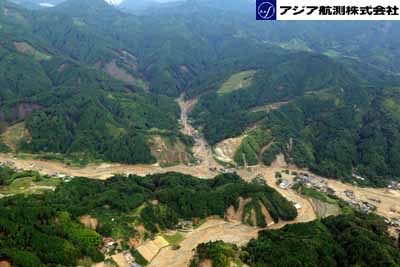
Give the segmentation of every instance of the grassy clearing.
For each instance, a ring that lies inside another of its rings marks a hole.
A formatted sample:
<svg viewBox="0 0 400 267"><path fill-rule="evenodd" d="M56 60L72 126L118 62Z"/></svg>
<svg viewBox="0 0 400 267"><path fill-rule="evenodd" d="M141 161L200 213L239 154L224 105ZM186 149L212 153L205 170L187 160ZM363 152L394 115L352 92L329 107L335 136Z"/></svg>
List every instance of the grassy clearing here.
<svg viewBox="0 0 400 267"><path fill-rule="evenodd" d="M142 211L147 205L145 203L143 204L134 210L131 214L131 215L136 216L140 216L140 215Z"/></svg>
<svg viewBox="0 0 400 267"><path fill-rule="evenodd" d="M161 236L171 245L174 246L179 246L182 241L184 240L184 236L181 233L177 232L173 235L167 235L165 234Z"/></svg>
<svg viewBox="0 0 400 267"><path fill-rule="evenodd" d="M297 188L294 188L297 192L305 196L316 199L329 204L338 204L338 200L330 197L326 194L322 192L315 190L316 189L307 188L303 186L299 185Z"/></svg>
<svg viewBox="0 0 400 267"><path fill-rule="evenodd" d="M6 186L0 187L0 193L3 194L7 195L26 194L30 194L41 193L50 189L42 188L45 187L54 187L58 186L61 182L61 180L60 179L52 178L42 178L42 179L38 181L34 181L32 177L25 177L23 178L19 178L12 182L10 185Z"/></svg>
<svg viewBox="0 0 400 267"><path fill-rule="evenodd" d="M287 42L283 43L280 44L281 47L288 50L299 51L303 51L312 52L312 49L308 46L306 42L300 39L294 38Z"/></svg>
<svg viewBox="0 0 400 267"><path fill-rule="evenodd" d="M237 73L233 75L224 83L222 85L218 90L218 94L221 95L229 93L233 91L246 88L250 86L252 82L253 78L257 71L253 70L247 70L249 71L245 71Z"/></svg>
<svg viewBox="0 0 400 267"><path fill-rule="evenodd" d="M384 105L386 109L387 110L391 113L390 114L398 120L400 120L400 106L399 102L398 102L394 99L390 98L386 98L384 102Z"/></svg>

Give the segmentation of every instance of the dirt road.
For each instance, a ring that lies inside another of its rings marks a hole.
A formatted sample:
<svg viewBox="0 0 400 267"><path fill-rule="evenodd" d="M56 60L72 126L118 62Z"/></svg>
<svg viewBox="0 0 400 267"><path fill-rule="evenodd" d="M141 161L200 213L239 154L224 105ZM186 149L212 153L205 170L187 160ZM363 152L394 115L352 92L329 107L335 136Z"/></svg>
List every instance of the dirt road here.
<svg viewBox="0 0 400 267"><path fill-rule="evenodd" d="M9 154L0 154L0 162L9 162L13 163L13 166L20 169L29 170L36 170L43 174L52 175L59 173L65 174L69 176L84 177L95 179L106 179L116 174L135 174L140 176L144 176L149 174L171 172L180 172L186 174L198 176L200 178L210 178L216 175L216 172L211 172L202 165L191 166L191 167L184 165L180 165L164 168L157 165L136 165L114 164L108 164L104 163L99 165L91 164L81 168L71 167L59 162L43 160L22 158L17 158L13 155Z"/></svg>

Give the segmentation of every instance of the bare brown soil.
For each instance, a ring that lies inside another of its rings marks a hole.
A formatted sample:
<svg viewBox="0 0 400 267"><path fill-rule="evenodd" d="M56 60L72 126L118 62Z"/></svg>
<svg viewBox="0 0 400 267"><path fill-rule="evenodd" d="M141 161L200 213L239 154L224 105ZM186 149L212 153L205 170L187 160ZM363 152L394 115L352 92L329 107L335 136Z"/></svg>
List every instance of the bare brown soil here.
<svg viewBox="0 0 400 267"><path fill-rule="evenodd" d="M113 60L107 64L104 68L107 73L108 74L112 77L118 80L133 84L135 82L135 78L125 70L126 69L121 68L117 65L115 60Z"/></svg>
<svg viewBox="0 0 400 267"><path fill-rule="evenodd" d="M33 56L34 56L35 59L40 60L46 60L51 58L51 56L42 52L39 51L26 42L14 42L14 45L17 51L21 52L19 53L27 54Z"/></svg>
<svg viewBox="0 0 400 267"><path fill-rule="evenodd" d="M272 225L275 224L275 223L269 212L266 207L265 207L263 203L260 202L261 211L265 218L265 222L267 226L267 227Z"/></svg>
<svg viewBox="0 0 400 267"><path fill-rule="evenodd" d="M28 44L24 42L15 42L14 45L16 49L20 52L25 54L26 53L30 52L34 50L34 48Z"/></svg>
<svg viewBox="0 0 400 267"><path fill-rule="evenodd" d="M125 258L126 257L122 254L124 253L118 253L120 254L116 254L112 256L112 258L119 267L129 267L129 264Z"/></svg>
<svg viewBox="0 0 400 267"><path fill-rule="evenodd" d="M84 215L79 218L79 220L84 226L93 230L96 230L99 225L99 220L95 218L90 216L91 215Z"/></svg>
<svg viewBox="0 0 400 267"><path fill-rule="evenodd" d="M310 201L316 213L318 218L325 218L331 216L336 216L340 214L340 209L338 205L326 203L316 199L311 198Z"/></svg>
<svg viewBox="0 0 400 267"><path fill-rule="evenodd" d="M213 267L213 263L212 260L208 259L207 259L203 260L203 261L199 263L200 267Z"/></svg>
<svg viewBox="0 0 400 267"><path fill-rule="evenodd" d="M193 157L187 150L186 146L182 142L178 140L174 143L170 140L157 135L151 137L150 142L149 140L152 155L156 158L158 163L163 166L168 165L187 164L193 161Z"/></svg>
<svg viewBox="0 0 400 267"><path fill-rule="evenodd" d="M7 145L7 146L13 150L15 150L19 144L22 140L30 140L30 135L29 131L25 128L25 124L22 122L9 127L6 130L0 137L2 142Z"/></svg>
<svg viewBox="0 0 400 267"><path fill-rule="evenodd" d="M0 267L11 267L11 263L5 260L0 260Z"/></svg>
<svg viewBox="0 0 400 267"><path fill-rule="evenodd" d="M14 122L18 121L23 120L27 117L34 111L42 109L43 107L37 104L33 103L22 103L15 105L11 110L11 121Z"/></svg>
<svg viewBox="0 0 400 267"><path fill-rule="evenodd" d="M69 64L62 64L58 67L57 71L60 73L62 73L68 65Z"/></svg>
<svg viewBox="0 0 400 267"><path fill-rule="evenodd" d="M236 221L241 222L243 218L243 214L244 206L252 201L252 199L250 198L245 199L241 197L239 197L239 206L237 210L236 211L234 206L231 206L227 209L226 214L226 219L229 221Z"/></svg>
<svg viewBox="0 0 400 267"><path fill-rule="evenodd" d="M153 260L154 257L159 253L162 248L169 246L169 243L161 236L157 236L154 240L150 240L141 245L142 246L137 247L137 251L149 262Z"/></svg>
<svg viewBox="0 0 400 267"><path fill-rule="evenodd" d="M234 156L237 149L239 147L246 135L245 135L240 136L235 138L231 138L224 140L217 144L214 150L216 158L221 161L224 162L230 163L234 163Z"/></svg>
<svg viewBox="0 0 400 267"><path fill-rule="evenodd" d="M17 50L18 51L25 54L31 54L37 51L37 50L32 47L32 46L25 42L14 42L14 45Z"/></svg>

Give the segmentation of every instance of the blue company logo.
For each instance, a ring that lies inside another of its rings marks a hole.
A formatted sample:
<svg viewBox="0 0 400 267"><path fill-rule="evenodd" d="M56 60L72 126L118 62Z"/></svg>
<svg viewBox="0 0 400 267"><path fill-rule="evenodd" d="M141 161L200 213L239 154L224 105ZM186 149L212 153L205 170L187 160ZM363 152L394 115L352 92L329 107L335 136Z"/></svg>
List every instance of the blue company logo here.
<svg viewBox="0 0 400 267"><path fill-rule="evenodd" d="M276 20L276 0L257 0L256 3L256 19L259 20Z"/></svg>

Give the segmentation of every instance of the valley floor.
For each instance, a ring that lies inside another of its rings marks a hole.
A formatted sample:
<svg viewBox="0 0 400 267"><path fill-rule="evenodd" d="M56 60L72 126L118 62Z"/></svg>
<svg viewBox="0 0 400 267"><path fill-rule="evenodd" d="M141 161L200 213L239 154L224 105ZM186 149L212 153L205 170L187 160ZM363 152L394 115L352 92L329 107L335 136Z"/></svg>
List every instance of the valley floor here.
<svg viewBox="0 0 400 267"><path fill-rule="evenodd" d="M0 154L0 162L6 163L18 169L33 170L52 176L59 176L86 177L94 179L106 179L116 174L135 174L141 176L157 173L178 172L206 179L213 178L224 168L215 161L210 147L199 133L190 125L187 115L195 102L185 102L181 97L178 101L182 109L181 122L183 126L182 131L186 134L193 136L195 140L194 155L198 160L198 164L193 166L181 165L163 168L157 165L139 165L105 164L96 165L92 164L82 168L74 168L59 162L16 157L10 154ZM166 266L187 266L193 254L193 250L199 243L215 240L222 240L240 245L247 242L252 238L257 236L258 228L243 225L239 222L229 222L219 219L212 219L207 221L200 227L187 234L179 250L174 250L170 247L164 248L152 261L150 265L159 267ZM289 223L309 222L318 218L310 200L289 189L283 189L276 184L275 172L281 172L284 178L291 182L294 178L293 172L310 173L306 170L302 170L294 166L288 166L281 154L271 166L260 165L251 167L234 169L245 181L250 181L257 176L262 177L266 180L267 184L275 189L290 201L299 204L298 216L295 221L287 222L282 221L267 228L272 229L278 229ZM381 203L373 203L377 208L376 213L390 219L400 217L400 191L386 189L366 188L357 187L334 180L310 174L336 191L336 195L345 200L351 200L345 192L351 190L357 200L371 202L371 199L379 199ZM286 174L281 170L288 170L290 174Z"/></svg>
<svg viewBox="0 0 400 267"><path fill-rule="evenodd" d="M165 168L160 167L156 165L134 165L112 164L89 165L82 168L77 168L71 167L59 162L33 159L25 159L17 158L9 154L0 154L0 162L7 162L16 168L27 170L36 170L43 174L51 175L60 174L76 177L86 177L94 179L106 179L115 174L135 174L141 176L157 173L176 172L187 174L206 179L212 178L218 174L218 171L210 171L207 166L202 164L194 166L179 165ZM335 180L317 176L313 174L313 176L326 182L328 186L334 189L341 198L349 200L345 192L349 190L354 192L356 198L365 201L370 201L370 199L380 199L382 203L373 203L377 208L378 214L388 218L399 216L394 210L400 211L400 192L396 190L392 190L384 188L372 188L358 187ZM302 208L298 220L302 222L315 219L315 214L311 212L312 208L311 204L292 190L285 190L276 185L275 177L275 173L284 170L289 170L289 172L309 172L293 166L287 166L281 156L279 159L270 166L256 166L234 170L244 179L249 181L259 174L263 176L269 185L277 190L288 199L301 204ZM284 177L290 181L294 177L283 173Z"/></svg>

